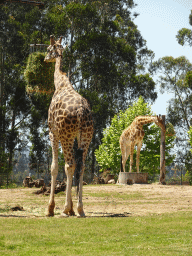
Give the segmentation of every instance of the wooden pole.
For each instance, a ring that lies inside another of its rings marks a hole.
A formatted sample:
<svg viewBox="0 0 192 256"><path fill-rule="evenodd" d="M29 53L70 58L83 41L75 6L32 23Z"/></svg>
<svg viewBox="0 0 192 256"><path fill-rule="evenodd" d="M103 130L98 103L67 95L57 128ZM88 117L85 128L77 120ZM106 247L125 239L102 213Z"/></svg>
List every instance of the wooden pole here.
<svg viewBox="0 0 192 256"><path fill-rule="evenodd" d="M159 183L164 185L166 184L165 179L165 131L166 133L165 129L163 130L161 130L161 138L160 153L160 174ZM162 120L165 128L165 115L162 115Z"/></svg>

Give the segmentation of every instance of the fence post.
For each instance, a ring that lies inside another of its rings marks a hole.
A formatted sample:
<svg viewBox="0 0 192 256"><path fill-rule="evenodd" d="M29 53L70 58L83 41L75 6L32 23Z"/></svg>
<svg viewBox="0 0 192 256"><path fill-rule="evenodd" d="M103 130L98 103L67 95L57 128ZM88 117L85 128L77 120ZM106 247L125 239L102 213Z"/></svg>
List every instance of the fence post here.
<svg viewBox="0 0 192 256"><path fill-rule="evenodd" d="M164 185L166 184L165 179L165 129L163 130L161 130L161 137L160 152L160 175L159 182L160 184L164 184ZM165 128L165 115L162 115L162 120Z"/></svg>

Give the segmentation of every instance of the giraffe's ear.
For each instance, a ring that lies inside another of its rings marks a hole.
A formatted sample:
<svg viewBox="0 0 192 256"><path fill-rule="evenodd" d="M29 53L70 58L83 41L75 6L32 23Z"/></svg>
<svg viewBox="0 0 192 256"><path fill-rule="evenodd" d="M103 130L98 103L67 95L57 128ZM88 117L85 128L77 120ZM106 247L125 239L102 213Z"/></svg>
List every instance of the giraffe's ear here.
<svg viewBox="0 0 192 256"><path fill-rule="evenodd" d="M50 37L50 44L53 45L55 44L54 36L52 34Z"/></svg>
<svg viewBox="0 0 192 256"><path fill-rule="evenodd" d="M61 44L63 37L61 36L59 40L58 39L59 44Z"/></svg>

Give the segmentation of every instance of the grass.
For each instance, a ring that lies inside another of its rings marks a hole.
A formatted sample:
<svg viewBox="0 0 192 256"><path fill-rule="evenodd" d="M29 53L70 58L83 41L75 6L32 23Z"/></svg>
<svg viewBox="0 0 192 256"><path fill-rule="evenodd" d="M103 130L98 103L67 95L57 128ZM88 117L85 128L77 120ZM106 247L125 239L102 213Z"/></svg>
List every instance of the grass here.
<svg viewBox="0 0 192 256"><path fill-rule="evenodd" d="M35 195L31 193L38 189L22 189L2 190L0 196L0 255L15 255L20 256L37 255L51 255L56 256L65 255L74 256L79 255L92 256L133 255L152 256L171 255L192 255L192 211L185 206L190 206L191 202L191 193L181 194L181 197L186 203L181 205L185 211L178 208L173 213L159 214L155 214L156 211L147 211L145 215L139 216L138 208L143 210L139 213L145 212L144 208L151 209L151 204L156 205L155 209L168 205L166 204L181 206L176 202L178 198L171 200L174 197L162 191L152 189L145 190L145 185L138 190L133 190L134 187L118 187L102 186L95 189L91 185L84 188L83 200L85 208L89 217L80 219L75 217L70 217L66 219L59 218L61 212L65 201L65 193L61 192L55 196L56 203L55 218L49 218L45 217L45 212L47 208L49 197L41 195ZM12 212L10 208L17 204L22 205L25 211L17 212ZM76 207L75 189L73 189L74 203ZM179 187L173 187L178 191L184 191ZM141 206L135 208L132 206L137 206L141 204Z"/></svg>
<svg viewBox="0 0 192 256"><path fill-rule="evenodd" d="M54 218L0 218L0 255L10 256L15 255L20 256L37 255L92 255L96 256L105 255L143 255L192 255L192 212L183 212L179 213L158 215L154 215L146 217L131 217L107 218L103 217L87 218L80 219L72 217L66 219Z"/></svg>
<svg viewBox="0 0 192 256"><path fill-rule="evenodd" d="M15 183L11 183L9 184L7 185L9 186L5 185L0 186L0 189L8 189L6 188L11 189L22 187L20 186L19 186Z"/></svg>
<svg viewBox="0 0 192 256"><path fill-rule="evenodd" d="M0 207L0 213L2 213L9 212L11 207L7 205L4 207ZM1 206L1 205L0 204L0 206Z"/></svg>
<svg viewBox="0 0 192 256"><path fill-rule="evenodd" d="M84 196L98 197L101 198L106 199L106 198L110 199L114 198L116 199L131 200L144 198L143 194L138 192L133 193L133 192L128 194L124 193L110 192L112 191L108 192L99 192L97 193L87 192L87 190L85 194L84 192Z"/></svg>

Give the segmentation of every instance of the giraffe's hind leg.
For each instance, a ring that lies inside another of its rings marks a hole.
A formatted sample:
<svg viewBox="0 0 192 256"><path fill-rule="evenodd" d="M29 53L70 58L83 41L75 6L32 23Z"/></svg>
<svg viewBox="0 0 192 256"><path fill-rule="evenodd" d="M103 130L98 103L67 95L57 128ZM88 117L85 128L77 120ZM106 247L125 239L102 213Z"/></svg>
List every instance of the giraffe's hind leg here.
<svg viewBox="0 0 192 256"><path fill-rule="evenodd" d="M81 138L78 138L78 147L82 149L83 150L83 154L82 165L80 173L79 182L78 196L77 209L80 218L81 217L85 217L85 214L83 208L82 196L83 190L83 177L85 166L85 161L87 154L90 143L92 139L93 131L91 131L87 132L85 129L83 132L82 130Z"/></svg>
<svg viewBox="0 0 192 256"><path fill-rule="evenodd" d="M73 149L74 139L67 139L68 142L66 143L65 141L61 141L62 148L65 160L65 171L67 178L66 195L66 199L64 209L62 215L64 217L75 215L75 213L73 209L72 194L72 182L75 169L75 161Z"/></svg>
<svg viewBox="0 0 192 256"><path fill-rule="evenodd" d="M66 195L66 199L63 212L62 215L63 217L74 216L75 214L74 210L73 210L72 193L72 184L73 176L75 168L75 164L73 164L69 162L68 161L65 165L65 171L67 178Z"/></svg>

